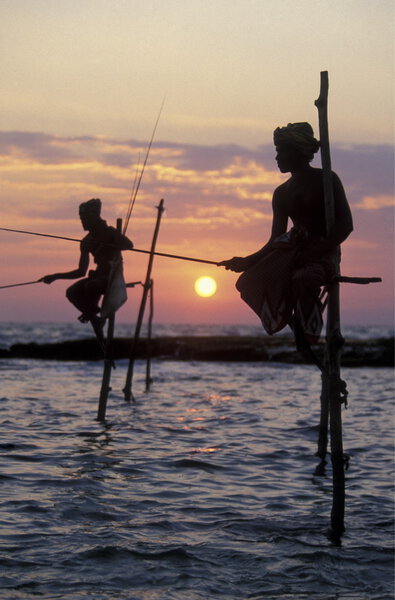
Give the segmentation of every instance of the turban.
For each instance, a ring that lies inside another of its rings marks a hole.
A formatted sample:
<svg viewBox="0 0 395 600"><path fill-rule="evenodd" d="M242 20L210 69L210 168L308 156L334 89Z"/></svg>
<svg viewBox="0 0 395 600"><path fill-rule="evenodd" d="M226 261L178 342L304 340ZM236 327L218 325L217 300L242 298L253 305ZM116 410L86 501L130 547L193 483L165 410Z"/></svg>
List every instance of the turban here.
<svg viewBox="0 0 395 600"><path fill-rule="evenodd" d="M81 204L80 203L79 209L79 213L82 217L82 215L87 216L95 216L99 217L100 216L101 208L101 200L99 199L92 199L88 201Z"/></svg>
<svg viewBox="0 0 395 600"><path fill-rule="evenodd" d="M275 129L273 137L275 146L279 148L288 147L292 147L312 161L314 155L318 150L320 145L318 141L314 136L313 130L310 124L306 122L301 122L299 123L290 123L285 127L279 127Z"/></svg>

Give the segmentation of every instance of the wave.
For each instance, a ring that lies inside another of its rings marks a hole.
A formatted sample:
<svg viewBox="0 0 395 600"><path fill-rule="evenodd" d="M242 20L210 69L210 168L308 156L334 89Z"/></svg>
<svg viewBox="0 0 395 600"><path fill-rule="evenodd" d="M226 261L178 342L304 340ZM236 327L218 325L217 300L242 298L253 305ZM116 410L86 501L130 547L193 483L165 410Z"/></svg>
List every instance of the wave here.
<svg viewBox="0 0 395 600"><path fill-rule="evenodd" d="M70 340L81 340L91 335L90 326L79 323L30 322L0 322L0 348L7 348L16 343L55 343ZM233 324L229 325L195 324L154 324L153 337L208 336L228 336L232 337L249 336L267 339L268 337L260 325ZM378 338L389 338L394 336L394 326L380 326L363 324L359 326L343 326L342 331L343 335L346 339L361 340L368 340ZM130 337L134 335L134 326L123 323L116 323L116 337ZM287 327L283 332L278 333L275 337L280 339L292 335ZM146 325L143 325L141 333L142 338L147 335Z"/></svg>

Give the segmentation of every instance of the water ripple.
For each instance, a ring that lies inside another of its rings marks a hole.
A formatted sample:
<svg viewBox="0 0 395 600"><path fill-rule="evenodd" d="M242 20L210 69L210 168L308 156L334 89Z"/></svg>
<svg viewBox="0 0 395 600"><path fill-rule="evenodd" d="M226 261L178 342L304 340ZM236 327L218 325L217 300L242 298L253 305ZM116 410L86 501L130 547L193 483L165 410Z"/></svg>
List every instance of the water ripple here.
<svg viewBox="0 0 395 600"><path fill-rule="evenodd" d="M391 419L392 373L389 369L345 371L350 391L349 409L343 412L345 449L350 458L347 474L346 531L341 547L333 545L326 537L331 503L331 461L317 469L316 444L319 409L320 378L313 368L255 364L156 363L153 390L144 394L144 364L135 365L136 405L125 403L122 396L124 363L114 372L106 424L95 421L102 365L79 363L63 365L44 361L9 361L0 404L2 421L0 451L2 458L1 476L0 598L16 600L34 597L68 600L169 600L246 599L385 600L393 597L393 439Z"/></svg>

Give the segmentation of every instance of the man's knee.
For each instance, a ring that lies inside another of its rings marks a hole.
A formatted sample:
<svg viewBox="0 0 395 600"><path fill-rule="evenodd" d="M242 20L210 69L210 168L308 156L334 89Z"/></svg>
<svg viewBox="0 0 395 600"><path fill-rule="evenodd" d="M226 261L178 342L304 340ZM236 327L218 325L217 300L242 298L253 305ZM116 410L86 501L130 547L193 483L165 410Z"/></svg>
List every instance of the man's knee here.
<svg viewBox="0 0 395 600"><path fill-rule="evenodd" d="M320 269L305 268L301 268L293 273L291 280L292 285L292 289L297 293L299 292L303 293L304 292L319 293L320 287L324 284L324 279L323 274Z"/></svg>
<svg viewBox="0 0 395 600"><path fill-rule="evenodd" d="M66 293L66 298L72 303L74 303L81 297L82 293L82 289L81 282L77 282L67 288Z"/></svg>
<svg viewBox="0 0 395 600"><path fill-rule="evenodd" d="M68 299L71 303L74 296L73 291L71 285L68 289L67 287L65 294L67 299Z"/></svg>
<svg viewBox="0 0 395 600"><path fill-rule="evenodd" d="M306 285L308 285L311 280L311 276L309 274L306 269L302 268L295 271L292 275L291 280L292 286L293 288L302 289L306 287Z"/></svg>

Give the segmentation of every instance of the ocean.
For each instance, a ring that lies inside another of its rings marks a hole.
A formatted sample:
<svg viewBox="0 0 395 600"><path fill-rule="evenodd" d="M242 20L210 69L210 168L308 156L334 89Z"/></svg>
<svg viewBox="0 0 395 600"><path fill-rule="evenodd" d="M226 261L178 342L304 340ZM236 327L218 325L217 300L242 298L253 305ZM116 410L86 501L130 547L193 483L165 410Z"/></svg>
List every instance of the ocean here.
<svg viewBox="0 0 395 600"><path fill-rule="evenodd" d="M134 402L126 403L122 392L128 361L118 360L112 376L105 423L95 420L103 368L101 361L59 361L24 359L0 359L2 388L0 394L1 437L0 506L0 599L14 600L36 598L71 600L180 600L243 599L392 600L394 596L394 471L393 368L343 368L349 391L348 408L343 410L344 451L347 455L345 533L340 544L334 544L327 535L330 519L332 484L330 457L323 472L317 469L317 426L319 418L320 373L314 366L264 362L222 362L153 360L151 391L145 392L145 361L136 361L133 383ZM0 348L19 342L49 342L86 337L91 332L80 324L1 323ZM155 335L260 335L260 328L156 325ZM394 334L390 329L363 327L343 330L345 335L368 340ZM117 324L116 335L131 335L130 327Z"/></svg>

